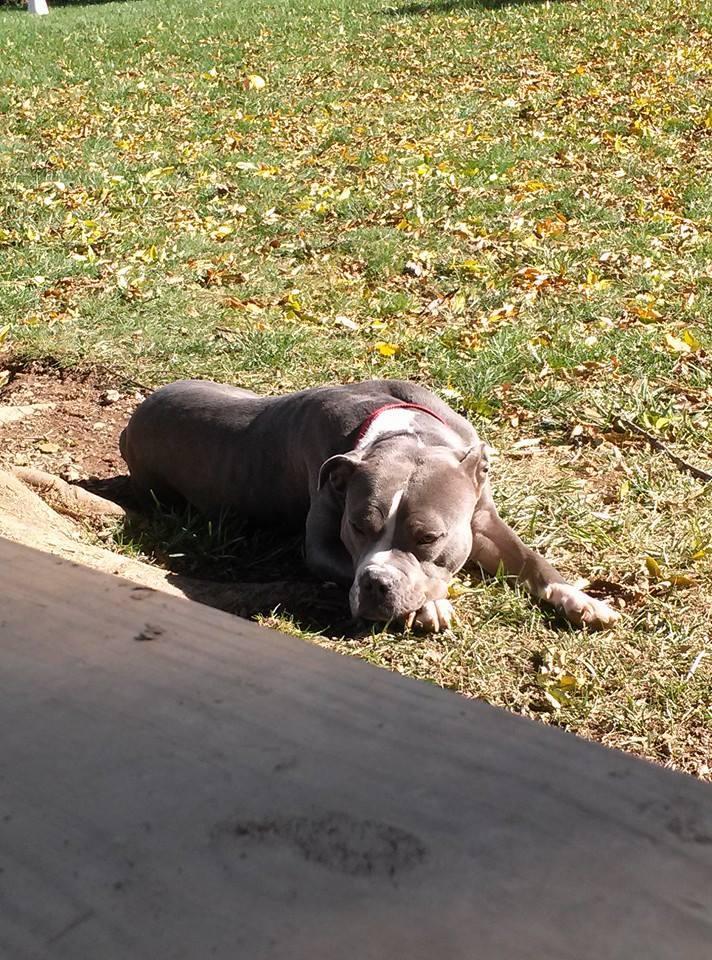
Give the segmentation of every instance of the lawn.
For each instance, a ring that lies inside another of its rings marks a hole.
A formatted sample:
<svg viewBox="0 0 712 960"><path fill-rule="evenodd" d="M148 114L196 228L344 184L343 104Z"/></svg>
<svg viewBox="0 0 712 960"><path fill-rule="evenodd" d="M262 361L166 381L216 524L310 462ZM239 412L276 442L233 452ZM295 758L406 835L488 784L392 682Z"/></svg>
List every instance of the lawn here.
<svg viewBox="0 0 712 960"><path fill-rule="evenodd" d="M0 366L47 358L67 369L104 368L132 383L156 384L184 376L213 377L271 393L324 382L383 376L420 380L446 397L496 449L494 484L500 510L524 537L574 578L584 577L626 604L617 628L597 635L570 629L500 583L456 583L458 625L450 635L425 638L379 631L356 637L311 632L285 610L267 622L335 648L708 778L712 764L712 491L629 426L641 427L684 461L710 471L712 448L712 9L706 0L588 0L546 3L440 0L221 0L128 0L116 3L56 5L47 19L0 7Z"/></svg>

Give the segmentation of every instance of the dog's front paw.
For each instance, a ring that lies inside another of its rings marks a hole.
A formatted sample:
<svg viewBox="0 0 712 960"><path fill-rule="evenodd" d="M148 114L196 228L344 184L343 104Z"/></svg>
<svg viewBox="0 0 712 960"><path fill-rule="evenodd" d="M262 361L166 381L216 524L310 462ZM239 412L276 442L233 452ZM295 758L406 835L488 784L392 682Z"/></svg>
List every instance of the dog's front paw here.
<svg viewBox="0 0 712 960"><path fill-rule="evenodd" d="M563 583L556 583L547 588L544 595L546 601L562 611L567 618L575 624L598 628L610 626L619 619L620 613L604 602L591 597L584 592L569 584Z"/></svg>
<svg viewBox="0 0 712 960"><path fill-rule="evenodd" d="M454 614L453 606L448 599L429 600L418 610L408 615L405 619L405 624L408 628L414 627L425 632L437 633L443 631L451 626Z"/></svg>

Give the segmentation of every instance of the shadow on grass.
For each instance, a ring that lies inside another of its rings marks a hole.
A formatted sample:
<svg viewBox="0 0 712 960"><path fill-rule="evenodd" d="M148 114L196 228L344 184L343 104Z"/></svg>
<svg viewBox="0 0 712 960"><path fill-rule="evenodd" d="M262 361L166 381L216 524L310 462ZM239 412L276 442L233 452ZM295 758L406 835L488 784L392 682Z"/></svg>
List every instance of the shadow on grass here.
<svg viewBox="0 0 712 960"><path fill-rule="evenodd" d="M83 488L121 505L130 513L114 536L115 545L124 553L147 557L168 572L170 581L191 599L245 617L277 613L291 620L299 630L351 637L362 636L370 631L351 617L346 590L333 584L325 584L312 577L303 558L303 534L251 528L228 515L212 520L185 506L157 506L152 510L142 509L131 497L128 476L105 480L93 479L79 483Z"/></svg>
<svg viewBox="0 0 712 960"><path fill-rule="evenodd" d="M389 17L398 17L421 16L440 13L453 13L459 11L494 11L510 7L529 6L541 6L552 0L411 0L398 6L391 6L384 8L383 15ZM574 3L578 0L553 0L556 3Z"/></svg>
<svg viewBox="0 0 712 960"><path fill-rule="evenodd" d="M127 3L136 2L136 0L48 0L48 5L50 13L55 8L92 6L93 5L102 5L110 3ZM0 12L9 11L27 14L27 5L25 0L0 0Z"/></svg>
<svg viewBox="0 0 712 960"><path fill-rule="evenodd" d="M276 615L290 621L296 630L347 639L363 639L371 634L374 625L353 618L350 613L347 589L332 583L323 583L310 573L303 555L303 534L251 527L228 514L211 520L187 505L158 505L148 510L132 499L129 476L118 476L107 479L92 478L78 483L82 488L121 505L129 513L114 535L115 546L124 554L148 558L168 573L168 580L190 599L245 618ZM543 603L541 608L551 629L556 631L576 629L560 614ZM622 596L620 585L598 580L590 591L601 600ZM489 576L478 568L468 571L475 580L493 581L501 578ZM507 590L506 577L499 585Z"/></svg>

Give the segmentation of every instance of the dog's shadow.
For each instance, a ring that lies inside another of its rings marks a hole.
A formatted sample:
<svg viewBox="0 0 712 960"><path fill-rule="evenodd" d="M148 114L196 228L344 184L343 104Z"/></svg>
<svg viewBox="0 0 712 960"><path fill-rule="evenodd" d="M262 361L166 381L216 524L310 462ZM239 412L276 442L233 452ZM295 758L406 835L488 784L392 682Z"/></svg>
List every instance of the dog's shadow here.
<svg viewBox="0 0 712 960"><path fill-rule="evenodd" d="M77 485L124 508L126 515L113 534L115 549L126 554L149 559L168 572L168 580L189 598L245 618L277 618L283 627L287 621L295 631L347 639L364 639L372 635L375 626L353 618L350 613L347 590L337 584L320 582L309 571L303 555L303 534L273 529L252 528L228 513L211 520L187 505L156 505L148 511L133 500L128 476L105 479L92 478ZM589 592L600 599L617 598L624 595L626 588L606 581L598 581L590 585ZM542 610L550 628L556 630L576 629L558 612L543 604ZM467 570L473 582L498 580L479 570Z"/></svg>
<svg viewBox="0 0 712 960"><path fill-rule="evenodd" d="M351 617L346 589L335 584L325 584L314 578L307 567L303 555L303 534L251 528L229 513L212 519L200 514L189 506L156 504L148 510L132 498L128 476L102 480L94 478L80 483L84 489L119 504L127 511L126 517L113 534L115 549L133 556L145 557L168 572L168 580L189 598L246 618L275 616L290 621L296 629L333 636L355 638L367 635L371 629Z"/></svg>

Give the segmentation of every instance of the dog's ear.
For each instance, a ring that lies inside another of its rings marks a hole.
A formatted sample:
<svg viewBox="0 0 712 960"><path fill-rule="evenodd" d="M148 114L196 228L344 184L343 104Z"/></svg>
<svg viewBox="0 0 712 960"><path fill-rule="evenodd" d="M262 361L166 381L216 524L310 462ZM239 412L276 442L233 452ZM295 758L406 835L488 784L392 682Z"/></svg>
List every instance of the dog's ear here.
<svg viewBox="0 0 712 960"><path fill-rule="evenodd" d="M474 444L465 450L460 458L460 462L462 466L478 488L480 488L485 484L489 470L489 448L487 444L479 440Z"/></svg>
<svg viewBox="0 0 712 960"><path fill-rule="evenodd" d="M320 468L317 489L320 490L328 482L335 493L343 496L353 473L362 458L354 452L341 455L335 455L325 461Z"/></svg>

